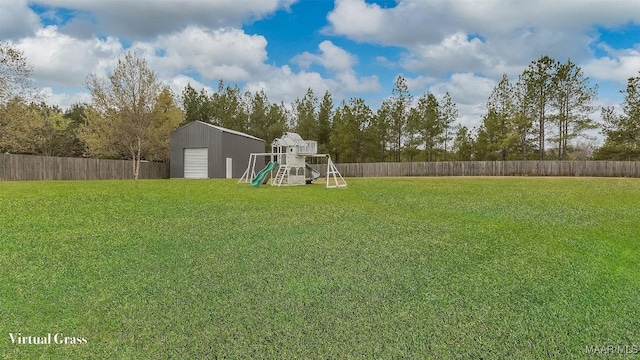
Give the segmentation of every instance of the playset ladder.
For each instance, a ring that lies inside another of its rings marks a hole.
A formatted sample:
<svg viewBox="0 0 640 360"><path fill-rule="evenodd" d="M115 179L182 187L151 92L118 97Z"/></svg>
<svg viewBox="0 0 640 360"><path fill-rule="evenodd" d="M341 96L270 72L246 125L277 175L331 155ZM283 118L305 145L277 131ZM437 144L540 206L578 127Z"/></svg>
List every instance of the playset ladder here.
<svg viewBox="0 0 640 360"><path fill-rule="evenodd" d="M288 178L289 170L289 166L287 165L281 165L278 169L278 170L275 176L272 180L271 186L281 186L285 178L289 179Z"/></svg>

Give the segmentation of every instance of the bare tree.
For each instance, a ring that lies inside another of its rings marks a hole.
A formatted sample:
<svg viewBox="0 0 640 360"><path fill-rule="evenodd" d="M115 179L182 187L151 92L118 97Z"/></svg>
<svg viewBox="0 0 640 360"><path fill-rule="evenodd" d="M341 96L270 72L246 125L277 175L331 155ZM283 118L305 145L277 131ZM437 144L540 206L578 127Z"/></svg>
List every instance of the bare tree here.
<svg viewBox="0 0 640 360"><path fill-rule="evenodd" d="M112 157L125 156L132 160L132 169L134 180L138 180L141 159L144 152L150 145L154 137L154 122L159 117L155 116L156 103L164 87L158 82L156 74L148 68L146 60L140 58L132 52L128 52L123 59L119 59L113 72L105 79L93 74L88 76L86 84L91 94L92 100L91 110L87 114L86 124L82 128L81 135L92 155Z"/></svg>
<svg viewBox="0 0 640 360"><path fill-rule="evenodd" d="M19 98L23 100L27 100L35 95L35 89L30 78L32 70L30 66L28 66L26 58L20 50L16 49L6 42L0 40L0 104L5 104L12 99Z"/></svg>

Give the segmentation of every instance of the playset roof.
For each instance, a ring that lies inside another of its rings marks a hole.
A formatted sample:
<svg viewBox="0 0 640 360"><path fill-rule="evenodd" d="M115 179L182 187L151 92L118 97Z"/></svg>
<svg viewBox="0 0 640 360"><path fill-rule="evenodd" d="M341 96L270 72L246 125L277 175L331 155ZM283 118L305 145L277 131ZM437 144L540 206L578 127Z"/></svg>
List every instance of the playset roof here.
<svg viewBox="0 0 640 360"><path fill-rule="evenodd" d="M302 138L299 134L291 132L285 132L283 136L279 138L277 138L272 142L272 146L306 146L307 142L304 140Z"/></svg>

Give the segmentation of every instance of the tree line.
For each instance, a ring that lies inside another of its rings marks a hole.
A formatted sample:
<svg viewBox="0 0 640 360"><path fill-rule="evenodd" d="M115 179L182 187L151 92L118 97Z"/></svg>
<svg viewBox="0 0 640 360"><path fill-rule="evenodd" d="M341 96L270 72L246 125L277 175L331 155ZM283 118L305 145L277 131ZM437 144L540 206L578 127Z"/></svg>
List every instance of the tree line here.
<svg viewBox="0 0 640 360"><path fill-rule="evenodd" d="M515 82L511 82L505 73L486 101L486 112L477 128L456 125L459 115L457 106L448 92L440 98L429 92L416 98L409 92L406 80L401 75L396 78L392 92L375 111L361 97L343 100L335 106L331 95L328 91L319 99L312 89L289 105L270 103L264 91L242 94L237 86L231 87L220 81L217 92L209 96L203 88L199 93L188 84L182 95L185 122L200 120L251 134L264 139L268 144L285 131L297 131L304 139L317 139L320 151L330 153L338 162L356 162L478 160L554 160L589 159L640 160L639 144L640 134L640 76L630 78L622 106L623 114L616 113L612 107L600 109L604 125L599 125L592 117L596 110L593 105L597 96L597 86L591 86L589 80L578 66L570 60L563 63L543 55L528 65ZM593 130L599 129L605 137L604 145L596 149L593 143Z"/></svg>
<svg viewBox="0 0 640 360"><path fill-rule="evenodd" d="M586 156L583 139L589 140L588 131L599 127L592 118L597 91L579 67L568 59L564 64L545 55L531 62L514 83L504 74L486 102L486 112L477 129L455 124L460 120L458 110L449 93L439 97L430 92L414 97L410 92L405 78L398 76L390 95L374 111L362 97L335 102L328 90L319 98L312 89L290 104L271 102L263 90L243 93L237 85L229 85L220 80L216 91L212 93L187 85L178 96L160 82L145 60L130 52L121 58L106 79L90 73L85 84L91 96L91 102L75 104L65 111L56 106L47 105L40 97L30 78L31 71L23 54L5 42L0 42L0 151L4 152L61 156L83 156L132 160L132 170L136 178L140 161L169 161L169 134L178 127L197 120L244 132L264 139L269 150L271 141L287 131L298 132L304 139L317 140L320 152L331 154L336 162L371 162L400 161L570 159L587 157L597 159L640 160L640 76L629 78L620 114L610 107L601 109L603 124L600 130L605 137L604 145Z"/></svg>

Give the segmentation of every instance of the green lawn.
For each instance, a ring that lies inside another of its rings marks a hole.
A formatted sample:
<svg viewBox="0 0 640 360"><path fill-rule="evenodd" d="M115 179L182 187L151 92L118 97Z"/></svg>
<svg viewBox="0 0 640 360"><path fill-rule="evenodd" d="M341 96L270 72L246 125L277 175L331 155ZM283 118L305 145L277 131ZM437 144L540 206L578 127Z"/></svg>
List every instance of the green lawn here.
<svg viewBox="0 0 640 360"><path fill-rule="evenodd" d="M252 187L227 180L142 180L136 189L132 181L54 182L0 182L0 356L32 358L293 358L584 358L587 347L620 346L613 351L640 352L640 179L558 178L389 178L385 179L350 179L348 188L326 189L321 184L290 188ZM12 345L9 333L36 336L59 333L88 341L80 345Z"/></svg>

